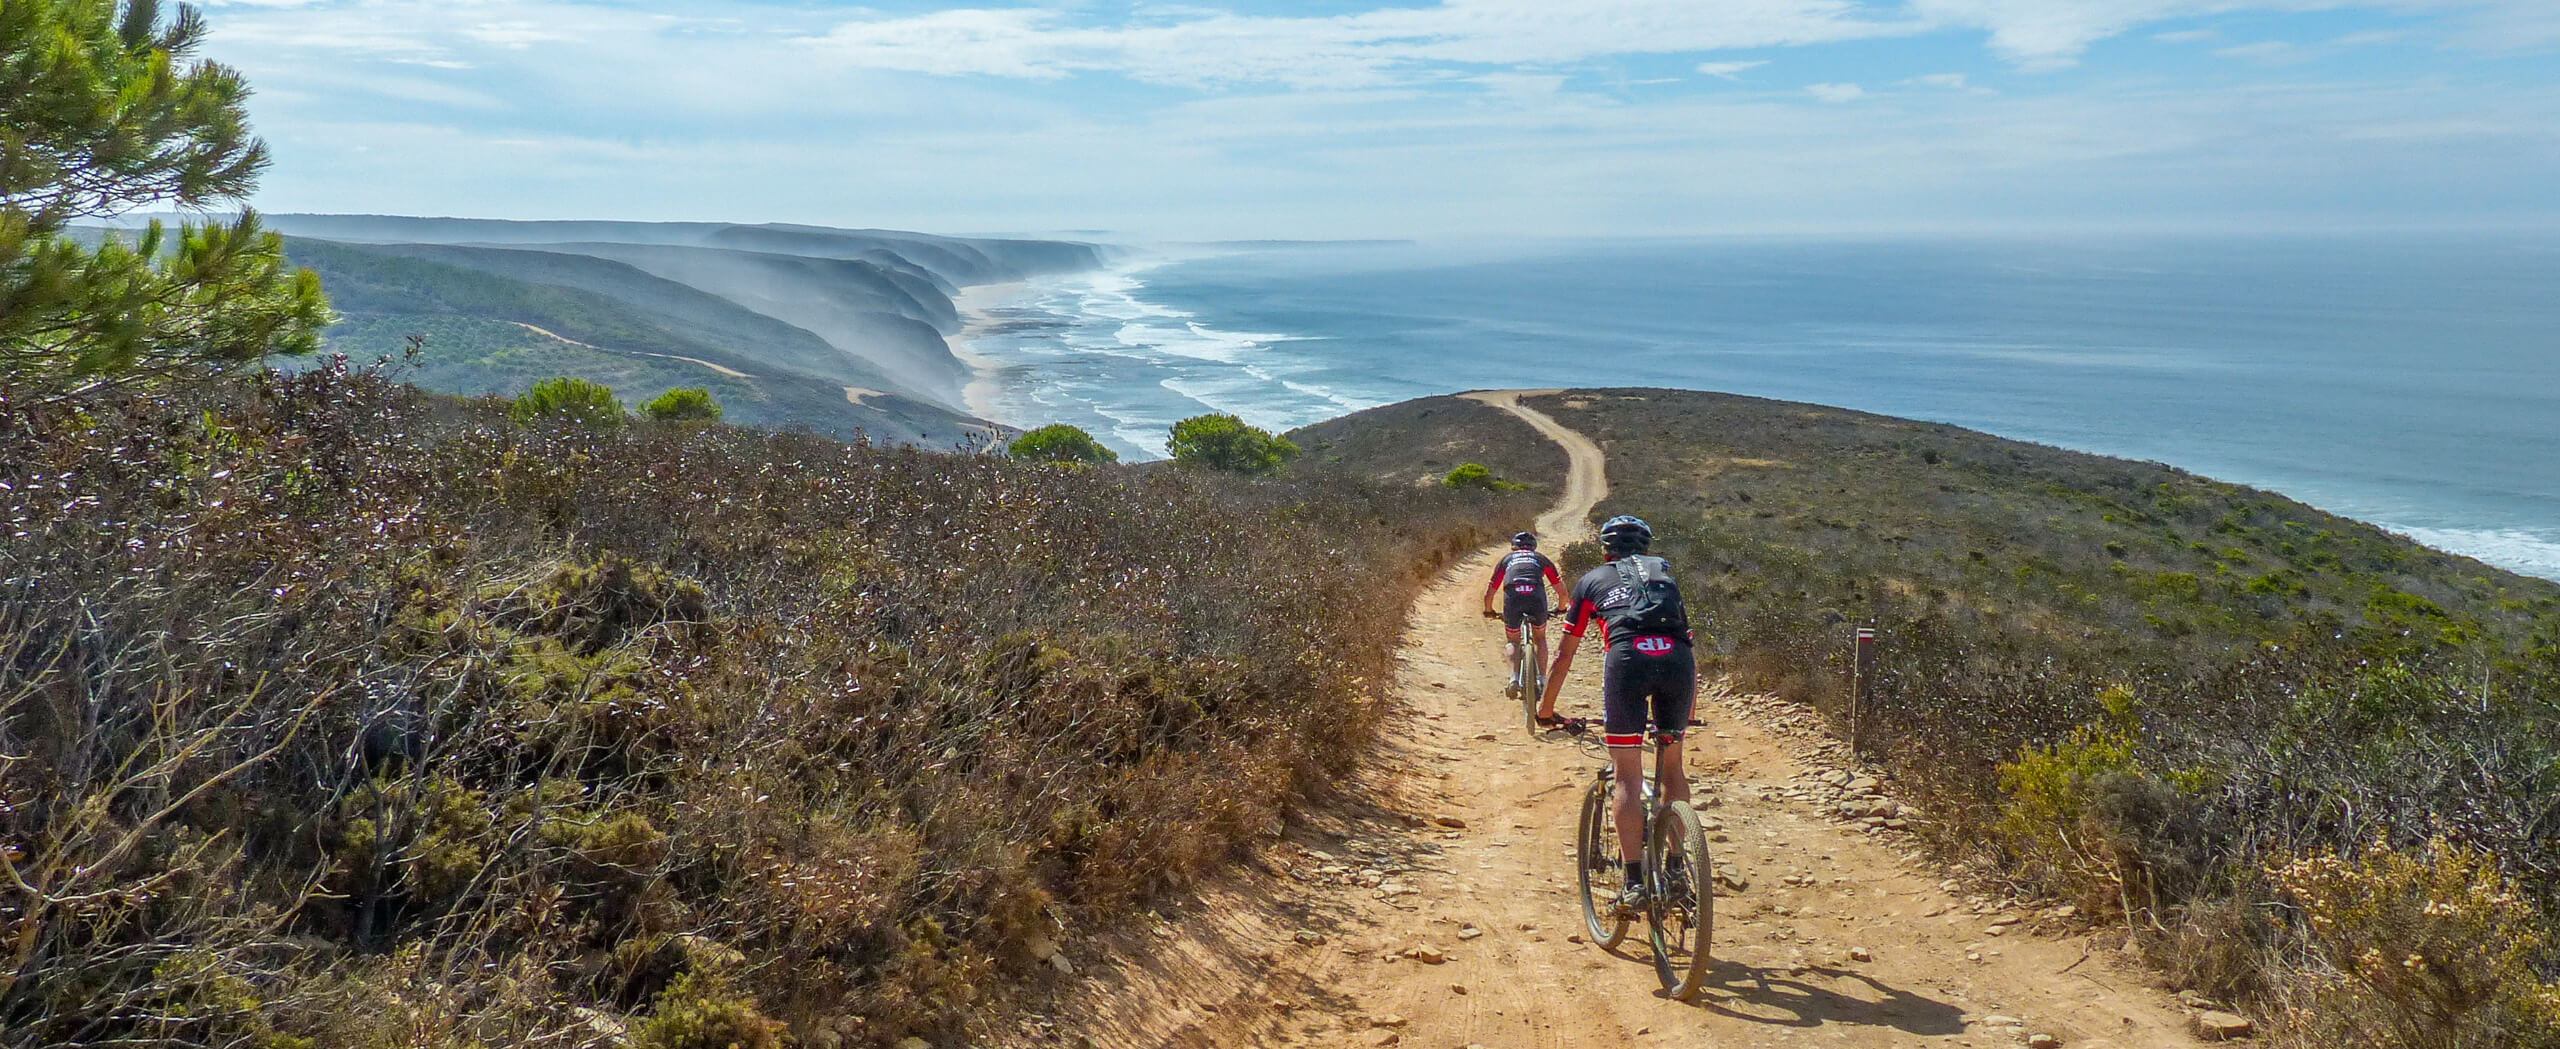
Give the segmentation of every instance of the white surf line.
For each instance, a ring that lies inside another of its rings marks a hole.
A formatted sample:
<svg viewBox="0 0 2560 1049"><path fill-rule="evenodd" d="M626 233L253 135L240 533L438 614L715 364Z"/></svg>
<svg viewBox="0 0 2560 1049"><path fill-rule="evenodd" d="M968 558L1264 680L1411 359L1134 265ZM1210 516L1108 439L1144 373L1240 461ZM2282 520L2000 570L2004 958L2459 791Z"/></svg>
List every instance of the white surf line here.
<svg viewBox="0 0 2560 1049"><path fill-rule="evenodd" d="M867 398L890 396L882 391L855 386L844 386L845 398L852 404L859 406L865 405Z"/></svg>
<svg viewBox="0 0 2560 1049"><path fill-rule="evenodd" d="M616 353L682 361L700 366L725 376L744 379L754 379L753 375L705 360L684 356L643 351L616 350L572 339L534 325L521 322L510 322L521 328L566 344L608 353Z"/></svg>

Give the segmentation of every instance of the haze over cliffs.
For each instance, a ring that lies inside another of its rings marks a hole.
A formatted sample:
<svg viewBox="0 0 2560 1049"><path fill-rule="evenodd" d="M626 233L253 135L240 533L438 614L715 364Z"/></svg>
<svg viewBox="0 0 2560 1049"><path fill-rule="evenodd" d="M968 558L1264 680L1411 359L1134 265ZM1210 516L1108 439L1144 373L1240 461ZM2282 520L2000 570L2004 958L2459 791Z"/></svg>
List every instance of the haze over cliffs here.
<svg viewBox="0 0 2560 1049"><path fill-rule="evenodd" d="M796 226L699 223L541 222L347 215L269 215L265 221L287 236L291 260L319 272L343 320L327 334L330 348L360 358L399 352L410 335L426 335L426 353L413 379L426 387L462 394L519 392L533 380L563 373L607 382L630 404L674 386L706 386L724 403L731 420L906 443L948 445L990 425L967 414L960 395L970 374L947 342L965 323L952 302L959 289L1099 266L1103 249L1091 244Z"/></svg>

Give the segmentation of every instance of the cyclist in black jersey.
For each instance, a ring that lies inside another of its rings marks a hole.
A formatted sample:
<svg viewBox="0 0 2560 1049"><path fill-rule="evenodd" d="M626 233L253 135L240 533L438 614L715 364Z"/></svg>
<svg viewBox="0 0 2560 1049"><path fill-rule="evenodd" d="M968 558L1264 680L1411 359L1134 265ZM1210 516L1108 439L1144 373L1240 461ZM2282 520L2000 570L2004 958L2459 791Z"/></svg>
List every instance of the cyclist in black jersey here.
<svg viewBox="0 0 2560 1049"><path fill-rule="evenodd" d="M1490 619L1499 615L1505 625L1505 662L1515 667L1510 687L1515 694L1523 687L1517 668L1522 626L1528 624L1533 641L1533 658L1543 665L1547 656L1546 625L1552 613L1550 593L1562 591L1562 582L1554 562L1536 550L1536 535L1524 531L1512 537L1512 550L1496 563L1484 597L1484 615ZM1495 594L1502 594L1502 612L1495 612Z"/></svg>
<svg viewBox="0 0 2560 1049"><path fill-rule="evenodd" d="M1664 560L1646 555L1653 535L1643 520L1622 515L1603 524L1600 536L1607 562L1580 578L1568 599L1565 639L1556 657L1536 716L1543 725L1555 720L1554 705L1587 626L1599 620L1606 660L1603 673L1604 740L1615 768L1615 806L1627 887L1619 901L1623 908L1642 904L1643 750L1648 723L1659 746L1657 760L1665 802L1688 800L1689 786L1682 763L1682 741L1692 715L1697 688L1693 639L1678 588Z"/></svg>

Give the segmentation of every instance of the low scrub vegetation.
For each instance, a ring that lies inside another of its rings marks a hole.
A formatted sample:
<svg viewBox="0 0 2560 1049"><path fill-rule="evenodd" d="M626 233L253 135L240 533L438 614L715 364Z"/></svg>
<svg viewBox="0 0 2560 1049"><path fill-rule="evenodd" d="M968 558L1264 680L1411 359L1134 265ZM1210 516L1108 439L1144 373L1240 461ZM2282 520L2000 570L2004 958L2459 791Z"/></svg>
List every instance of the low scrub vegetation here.
<svg viewBox="0 0 2560 1049"><path fill-rule="evenodd" d="M1479 463L1467 462L1459 465L1442 478L1441 483L1444 487L1478 489L1492 491L1522 491L1526 486L1495 475L1491 469Z"/></svg>
<svg viewBox="0 0 2560 1049"><path fill-rule="evenodd" d="M0 1045L432 1046L892 1044L911 1034L948 1040L1045 973L1025 945L1089 931L1227 862L1353 761L1374 725L1404 603L1440 563L1525 520L1531 501L1484 492L1385 490L1314 471L1258 482L1215 472L1102 466L1076 471L697 424L514 425L500 400L455 401L327 364L305 371L0 405L0 1013Z"/></svg>
<svg viewBox="0 0 2560 1049"><path fill-rule="evenodd" d="M2159 466L2064 452L1942 426L1717 394L1621 390L1577 392L1530 402L1606 445L1613 493L1603 512L1646 516L1689 589L1716 659L1743 683L1819 707L1867 753L1894 766L1930 818L1922 827L1939 848L2021 891L2072 900L2084 915L2126 924L2179 984L2259 1009L2298 1045L2558 1045L2545 1008L2560 958L2542 937L2517 934L2560 916L2560 586L2499 571L2276 496ZM1866 703L1853 705L1848 631L1860 624L1879 628L1881 657ZM2455 959L2444 945L2468 942L2484 953Z"/></svg>
<svg viewBox="0 0 2560 1049"><path fill-rule="evenodd" d="M1446 485L1455 477L1459 487L1472 486L1475 472L1464 469L1471 464L1481 469L1488 484L1496 479L1521 486L1520 490L1551 500L1568 472L1568 458L1559 446L1504 410L1459 397L1443 395L1370 409L1296 430L1287 436L1306 450L1296 469L1343 470L1388 485Z"/></svg>

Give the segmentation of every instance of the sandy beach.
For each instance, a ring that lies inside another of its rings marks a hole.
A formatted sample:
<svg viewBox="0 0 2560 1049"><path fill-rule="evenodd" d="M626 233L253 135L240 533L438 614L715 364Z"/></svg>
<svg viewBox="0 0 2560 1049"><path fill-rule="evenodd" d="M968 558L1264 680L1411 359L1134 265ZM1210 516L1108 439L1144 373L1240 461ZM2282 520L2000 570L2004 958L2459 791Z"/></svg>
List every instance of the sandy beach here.
<svg viewBox="0 0 2560 1049"><path fill-rule="evenodd" d="M1028 295L1028 282L1015 281L962 288L952 296L952 302L964 325L962 330L948 340L952 353L971 370L971 377L963 390L963 407L973 415L999 423L1008 422L996 417L999 364L990 358L975 351L971 340L982 336L1002 321L993 312L999 308L1017 302Z"/></svg>

